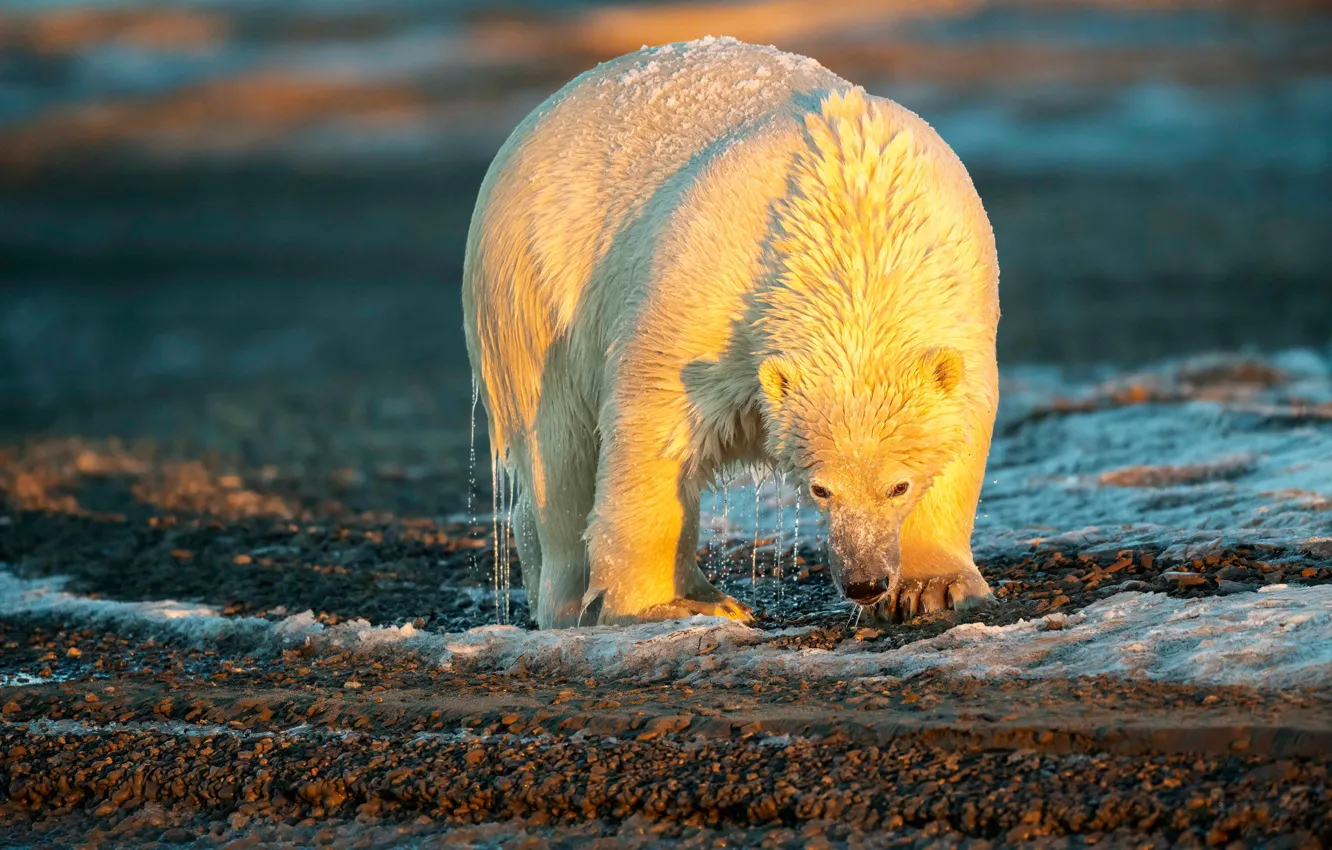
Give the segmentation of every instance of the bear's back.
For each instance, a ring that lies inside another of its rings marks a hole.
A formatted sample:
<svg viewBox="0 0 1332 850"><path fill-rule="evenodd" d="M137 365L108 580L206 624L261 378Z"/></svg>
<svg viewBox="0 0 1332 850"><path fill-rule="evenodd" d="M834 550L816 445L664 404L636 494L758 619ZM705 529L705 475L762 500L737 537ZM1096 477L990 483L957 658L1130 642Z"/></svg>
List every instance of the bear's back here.
<svg viewBox="0 0 1332 850"><path fill-rule="evenodd" d="M818 112L819 103L829 92L848 90L852 86L811 59L726 38L710 39L646 49L605 62L572 81L549 99L513 134L522 145L540 148L577 138L581 153L599 152L605 170L622 178L633 176L650 183L652 175L675 172L708 147L748 136L759 125L787 119L796 127L805 112Z"/></svg>
<svg viewBox="0 0 1332 850"><path fill-rule="evenodd" d="M521 230L536 240L530 247L540 256L569 260L590 249L598 256L609 250L609 242L667 181L685 182L714 155L761 132L800 133L805 113L818 111L821 99L831 92L848 90L852 85L808 58L727 38L711 38L644 49L603 63L574 79L539 106L515 130L495 158L482 189L478 209L499 207L508 222L516 212L528 222Z"/></svg>
<svg viewBox="0 0 1332 850"><path fill-rule="evenodd" d="M800 137L805 114L817 111L824 96L853 86L811 59L727 38L712 38L645 49L603 63L574 79L531 113L502 145L483 182L471 228L464 285L482 304L513 304L516 297L537 300L535 316L555 336L570 325L598 266L654 199L684 190L717 156L762 136ZM520 279L527 288L520 292L494 291Z"/></svg>
<svg viewBox="0 0 1332 850"><path fill-rule="evenodd" d="M469 233L463 284L467 343L480 380L506 409L490 411L504 423L527 421L538 396L549 347L564 336L581 351L573 356L580 362L607 348L613 330L642 300L642 277L624 271L651 266L646 239L631 234L666 226L681 199L718 157L734 160L740 149L794 148L803 133L804 119L829 94L852 86L811 59L725 38L706 39L645 49L605 62L574 79L528 115L499 150L481 186ZM760 158L753 166L768 172L784 166ZM579 374L597 372L590 359ZM587 334L571 333L576 324L590 328Z"/></svg>
<svg viewBox="0 0 1332 850"><path fill-rule="evenodd" d="M538 107L515 131L500 154L521 152L523 161L555 153L576 159L594 159L606 172L647 178L653 173L677 170L703 149L731 137L742 136L756 124L818 110L819 101L830 92L848 89L851 85L811 59L726 38L711 38L645 49L604 62L573 80Z"/></svg>

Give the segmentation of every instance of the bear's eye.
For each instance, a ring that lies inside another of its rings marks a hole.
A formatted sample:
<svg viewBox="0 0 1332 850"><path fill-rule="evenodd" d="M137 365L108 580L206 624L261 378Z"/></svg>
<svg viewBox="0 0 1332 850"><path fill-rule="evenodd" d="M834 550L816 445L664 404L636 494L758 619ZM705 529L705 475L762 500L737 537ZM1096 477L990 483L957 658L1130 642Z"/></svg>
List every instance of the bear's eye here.
<svg viewBox="0 0 1332 850"><path fill-rule="evenodd" d="M832 493L827 487L821 484L812 484L810 490L813 496L818 499L825 500L831 497Z"/></svg>
<svg viewBox="0 0 1332 850"><path fill-rule="evenodd" d="M902 497L909 491L910 487L909 482L903 481L895 485L889 492L889 498L894 499Z"/></svg>

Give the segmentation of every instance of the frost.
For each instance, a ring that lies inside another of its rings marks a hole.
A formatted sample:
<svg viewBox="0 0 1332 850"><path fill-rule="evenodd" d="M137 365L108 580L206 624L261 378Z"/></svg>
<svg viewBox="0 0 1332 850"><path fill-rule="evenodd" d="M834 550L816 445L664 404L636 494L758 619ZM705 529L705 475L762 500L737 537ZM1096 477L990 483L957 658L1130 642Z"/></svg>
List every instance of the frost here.
<svg viewBox="0 0 1332 850"><path fill-rule="evenodd" d="M65 681L63 677L45 677L21 672L10 674L0 674L0 688L7 687L20 687L44 684L53 681Z"/></svg>
<svg viewBox="0 0 1332 850"><path fill-rule="evenodd" d="M1126 548L1148 549L1168 561L1187 561L1240 545L1272 547L1272 561L1296 555L1332 556L1332 363L1318 352L1292 350L1268 358L1208 357L1168 362L1129 376L1105 371L1103 381L1074 381L1048 366L1005 369L1001 383L1001 408L972 540L978 559L1021 556L1035 547L1107 554ZM735 538L754 528L753 488L734 487L725 501L719 496L705 498L703 528ZM792 508L793 482L780 506L765 500L757 518L761 538L780 528L792 529L798 516L802 545L813 548L822 532L819 514L807 505L796 515ZM730 506L724 522L717 509L724 501Z"/></svg>
<svg viewBox="0 0 1332 850"><path fill-rule="evenodd" d="M320 647L370 653L398 644L428 651L442 652L443 644L438 636L423 634L409 624L402 626L373 626L362 619L325 627L309 610L277 621L245 616L230 617L211 606L172 601L132 602L89 598L62 590L67 579L22 579L0 570L0 617L47 617L151 636L157 636L195 646L223 643L252 650L270 649L310 642Z"/></svg>
<svg viewBox="0 0 1332 850"><path fill-rule="evenodd" d="M766 654L752 652L740 663L747 675L769 672L827 677L880 676L906 677L933 668L976 678L1060 678L1101 675L1218 685L1326 689L1332 686L1332 586L1267 588L1266 592L1184 600L1160 594L1122 593L1092 604L1076 614L1055 616L998 627L975 624L960 625L939 636L884 653L806 651L802 653Z"/></svg>
<svg viewBox="0 0 1332 850"><path fill-rule="evenodd" d="M268 621L250 617L223 617L216 608L168 600L149 602L124 602L84 597L62 591L65 578L25 580L0 570L0 617L23 615L37 617L52 617L101 625L112 629L147 625L154 631L192 643L209 643L233 636L258 637L271 629Z"/></svg>
<svg viewBox="0 0 1332 850"><path fill-rule="evenodd" d="M452 671L487 671L630 678L641 682L676 681L736 684L766 677L809 679L908 677L930 669L976 678L1059 678L1094 675L1271 688L1332 688L1332 587L1270 586L1261 592L1185 600L1158 594L1120 593L1068 616L1062 614L1000 627L969 623L891 651L876 652L853 640L831 650L777 648L771 639L799 632L767 633L723 619L701 617L622 628L601 627L540 632L509 626L486 626L455 634L432 634L408 626L376 627L361 621L326 628L306 612L276 622L246 617L227 618L206 607L94 600L60 591L51 581L26 581L0 572L0 616L47 616L201 643L246 639L253 650L272 649L303 643L324 652L413 653Z"/></svg>
<svg viewBox="0 0 1332 850"><path fill-rule="evenodd" d="M258 652L305 644L317 652L410 653L452 670L525 671L632 678L643 681L744 682L766 675L806 678L902 677L933 669L974 677L1059 677L1097 675L1266 687L1332 688L1332 587L1266 586L1261 591L1190 600L1127 592L1098 601L1079 612L1001 627L969 624L886 653L853 641L829 651L772 647L773 635L727 621L704 618L631 627L535 632L498 625L450 635L356 621L326 627L307 611L276 620L225 616L212 606L173 601L129 602L90 598L67 592L61 579L22 579L0 570L0 617L46 617L201 645L224 643ZM1332 366L1323 354L1305 351L1280 353L1268 359L1202 358L1171 362L1128 376L1104 370L1092 379L1073 380L1054 368L1021 367L1004 371L1000 416L972 544L980 559L1021 556L1036 546L1073 553L1148 548L1164 562L1187 561L1239 545L1272 547L1270 561L1295 555L1332 558ZM768 560L793 565L793 545L816 546L821 532L817 515L795 488L770 475L759 487L732 487L705 497L702 542L707 558L752 558L756 536ZM477 589L459 589L480 606L494 598ZM6 669L3 686L29 683Z"/></svg>

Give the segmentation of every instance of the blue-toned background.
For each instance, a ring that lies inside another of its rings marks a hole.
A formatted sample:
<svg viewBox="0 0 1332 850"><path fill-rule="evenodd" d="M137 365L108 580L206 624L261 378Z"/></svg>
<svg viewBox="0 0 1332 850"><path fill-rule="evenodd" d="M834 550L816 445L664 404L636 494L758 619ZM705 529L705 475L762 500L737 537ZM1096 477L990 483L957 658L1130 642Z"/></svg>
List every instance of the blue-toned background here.
<svg viewBox="0 0 1332 850"><path fill-rule="evenodd" d="M905 104L933 123L969 165L997 230L1002 268L1004 362L1138 362L1202 349L1327 347L1332 330L1332 14L1310 3L1096 2L887 2L864 0L644 3L369 0L139 4L112 1L0 3L0 410L29 414L42 406L277 378L292 380L429 365L464 372L456 299L463 241L474 193L489 158L513 125L548 93L597 61L648 44L723 33L811 55L842 75Z"/></svg>

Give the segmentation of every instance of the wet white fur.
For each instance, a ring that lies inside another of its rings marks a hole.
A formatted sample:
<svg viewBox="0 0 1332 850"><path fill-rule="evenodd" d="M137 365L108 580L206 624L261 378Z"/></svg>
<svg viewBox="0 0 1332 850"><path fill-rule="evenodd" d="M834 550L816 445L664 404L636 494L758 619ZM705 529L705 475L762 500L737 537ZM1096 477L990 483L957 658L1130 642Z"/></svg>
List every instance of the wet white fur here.
<svg viewBox="0 0 1332 850"><path fill-rule="evenodd" d="M723 466L753 462L787 470L804 487L813 471L842 476L845 492L873 494L881 476L908 469L922 484L901 532L904 576L975 575L969 541L997 400L994 337L998 317L997 266L990 227L965 170L941 139L916 115L885 99L869 96L810 60L724 38L645 50L605 63L571 82L530 115L502 147L484 181L469 235L464 281L465 337L489 419L491 444L518 483L515 536L536 618L542 628L575 624L586 601L597 600L602 623L669 615L675 600L721 601L695 564L699 492ZM854 470L838 458L861 457Z"/></svg>

